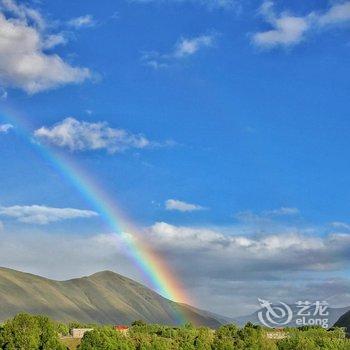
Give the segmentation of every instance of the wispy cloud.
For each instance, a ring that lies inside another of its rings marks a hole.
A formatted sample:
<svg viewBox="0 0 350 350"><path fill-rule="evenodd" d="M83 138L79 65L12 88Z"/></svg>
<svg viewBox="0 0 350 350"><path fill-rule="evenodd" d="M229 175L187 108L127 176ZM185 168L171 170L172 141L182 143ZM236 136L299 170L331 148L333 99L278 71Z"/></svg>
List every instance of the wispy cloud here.
<svg viewBox="0 0 350 350"><path fill-rule="evenodd" d="M177 58L181 58L185 57L190 56L198 52L200 49L212 46L214 41L214 36L212 35L203 35L198 37L190 38L181 38L181 40L176 44L175 49L173 53L173 56Z"/></svg>
<svg viewBox="0 0 350 350"><path fill-rule="evenodd" d="M284 11L278 14L274 9L274 1L265 1L260 9L260 14L271 27L271 29L264 31L255 33L252 38L252 42L258 47L267 49L277 47L291 47L298 44L307 39L307 35L318 29L327 29L350 21L350 2L348 1L333 4L328 10L322 13L314 11L302 16L293 15L290 12Z"/></svg>
<svg viewBox="0 0 350 350"><path fill-rule="evenodd" d="M0 100L6 100L8 96L8 94L6 90L2 87L0 87Z"/></svg>
<svg viewBox="0 0 350 350"><path fill-rule="evenodd" d="M56 34L47 35L43 43L43 48L49 50L47 49L52 49L60 45L64 45L68 42L68 38L63 33L60 33Z"/></svg>
<svg viewBox="0 0 350 350"><path fill-rule="evenodd" d="M234 0L131 0L134 2L142 3L144 4L157 2L162 3L187 3L185 2L193 3L197 5L203 6L210 10L220 9L231 10L237 10L237 8L240 8L240 1Z"/></svg>
<svg viewBox="0 0 350 350"><path fill-rule="evenodd" d="M276 209L265 211L264 210L263 215L276 217L277 216L294 216L299 214L300 212L298 208L292 207L281 207Z"/></svg>
<svg viewBox="0 0 350 350"><path fill-rule="evenodd" d="M25 223L37 224L42 225L64 220L78 218L90 218L98 215L96 212L88 210L84 210L69 208L57 208L38 205L24 206L15 205L17 206L4 207L0 207L0 216L4 216L14 218L19 221Z"/></svg>
<svg viewBox="0 0 350 350"><path fill-rule="evenodd" d="M194 55L201 50L205 48L209 48L213 46L215 42L216 35L213 34L209 35L201 35L196 37L188 38L182 37L174 46L171 52L162 54L157 51L152 51L144 53L142 57L142 62L146 65L151 67L155 69L163 68L167 67L175 62Z"/></svg>
<svg viewBox="0 0 350 350"><path fill-rule="evenodd" d="M63 44L66 40L62 34L54 34L48 32L48 27L43 17L39 11L11 0L2 0L0 3L0 84L5 87L12 87L19 88L31 94L72 83L80 83L92 76L91 72L86 68L74 67L57 54L48 54L45 50L49 48L51 49L59 44Z"/></svg>
<svg viewBox="0 0 350 350"><path fill-rule="evenodd" d="M319 25L324 26L333 25L337 25L348 22L350 21L350 4L349 0L344 2L336 3L331 6L329 10L323 14L319 15L318 20Z"/></svg>
<svg viewBox="0 0 350 350"><path fill-rule="evenodd" d="M102 150L106 150L110 153L122 152L128 149L141 149L149 147L155 147L159 145L158 143L153 143L144 136L140 134L133 134L123 129L119 129L110 127L107 122L98 122L92 123L84 121L79 121L73 118L67 118L50 127L44 126L34 131L35 137L40 140L59 147L67 148L72 151Z"/></svg>
<svg viewBox="0 0 350 350"><path fill-rule="evenodd" d="M88 14L86 15L81 16L74 18L73 18L67 22L68 25L77 29L79 29L85 27L91 27L96 25L96 21L93 17L92 15Z"/></svg>
<svg viewBox="0 0 350 350"><path fill-rule="evenodd" d="M165 202L165 206L166 210L170 210L184 212L190 212L195 211L206 210L206 208L197 204L188 203L186 202L174 199L169 199Z"/></svg>
<svg viewBox="0 0 350 350"><path fill-rule="evenodd" d="M270 223L273 220L286 218L288 219L299 216L300 212L298 208L290 207L282 207L278 208L269 210L265 210L259 213L256 213L250 210L238 212L234 216L238 221L254 223L259 223L266 222Z"/></svg>
<svg viewBox="0 0 350 350"><path fill-rule="evenodd" d="M0 124L0 133L8 133L14 126L11 124L8 123L4 124Z"/></svg>
<svg viewBox="0 0 350 350"><path fill-rule="evenodd" d="M337 221L335 221L330 224L333 228L340 229L348 231L350 230L350 224L343 222Z"/></svg>
<svg viewBox="0 0 350 350"><path fill-rule="evenodd" d="M0 0L0 11L8 13L14 16L18 19L26 23L30 22L38 28L43 29L47 28L47 23L42 15L39 10L27 6L27 5L19 3L14 0Z"/></svg>

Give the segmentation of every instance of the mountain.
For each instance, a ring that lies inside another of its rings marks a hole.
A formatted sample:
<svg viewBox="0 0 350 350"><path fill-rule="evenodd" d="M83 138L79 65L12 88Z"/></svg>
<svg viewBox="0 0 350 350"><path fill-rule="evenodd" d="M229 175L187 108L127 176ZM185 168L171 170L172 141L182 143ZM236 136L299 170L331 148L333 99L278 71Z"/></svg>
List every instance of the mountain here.
<svg viewBox="0 0 350 350"><path fill-rule="evenodd" d="M338 308L334 308L328 307L327 311L329 312L329 316L306 316L306 322L311 322L308 320L322 318L327 319L328 327L335 325L340 316L347 312L349 313L349 320L348 324L350 327L350 307ZM258 313L264 311L264 309L260 309L252 314L235 318L230 321L236 324L242 326L249 322L256 324L262 324L259 320ZM293 313L293 317L290 323L282 326L286 327L298 327L296 320L302 318L298 314L299 309L294 305L289 305ZM223 321L222 317L217 320Z"/></svg>
<svg viewBox="0 0 350 350"><path fill-rule="evenodd" d="M343 327L345 328L348 335L350 335L350 310L349 310L342 315L340 317L334 325L335 326L339 327Z"/></svg>
<svg viewBox="0 0 350 350"><path fill-rule="evenodd" d="M186 319L197 325L203 325L215 328L220 326L221 322L206 312L184 304L176 303L165 298L148 288L130 279L110 271L99 272L90 276L63 281L57 281L26 273L0 267L0 323L20 312L26 312L34 314L43 314L61 322L78 321L84 323L128 324L135 320L141 319L151 323L170 324L177 324L181 322L178 315L184 315Z"/></svg>

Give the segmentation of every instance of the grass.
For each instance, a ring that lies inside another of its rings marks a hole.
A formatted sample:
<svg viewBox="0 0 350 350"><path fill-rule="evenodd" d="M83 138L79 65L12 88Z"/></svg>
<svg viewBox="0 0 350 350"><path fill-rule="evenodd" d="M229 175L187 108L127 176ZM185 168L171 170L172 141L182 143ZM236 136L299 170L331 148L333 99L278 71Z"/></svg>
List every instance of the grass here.
<svg viewBox="0 0 350 350"><path fill-rule="evenodd" d="M71 350L76 350L81 341L81 339L72 338L66 337L62 338L61 337L61 342L65 345Z"/></svg>

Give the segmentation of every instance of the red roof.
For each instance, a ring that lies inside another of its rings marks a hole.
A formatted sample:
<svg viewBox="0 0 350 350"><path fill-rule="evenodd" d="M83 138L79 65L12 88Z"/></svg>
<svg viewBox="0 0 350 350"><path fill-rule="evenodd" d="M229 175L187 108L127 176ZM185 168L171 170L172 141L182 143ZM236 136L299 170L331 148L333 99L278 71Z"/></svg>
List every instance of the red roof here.
<svg viewBox="0 0 350 350"><path fill-rule="evenodd" d="M127 330L129 327L125 325L116 325L114 326L115 330Z"/></svg>

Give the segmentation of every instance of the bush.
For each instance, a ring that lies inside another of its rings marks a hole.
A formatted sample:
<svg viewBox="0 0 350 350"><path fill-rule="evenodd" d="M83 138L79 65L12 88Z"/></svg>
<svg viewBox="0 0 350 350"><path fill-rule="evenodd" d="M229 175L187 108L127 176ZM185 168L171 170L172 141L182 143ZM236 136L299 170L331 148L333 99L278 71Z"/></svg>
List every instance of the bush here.
<svg viewBox="0 0 350 350"><path fill-rule="evenodd" d="M281 350L339 350L350 350L350 343L348 339L345 339L345 334L343 330L339 328L336 328L328 331L320 327L304 327L297 330L289 330L288 337L278 342L278 349Z"/></svg>
<svg viewBox="0 0 350 350"><path fill-rule="evenodd" d="M60 343L58 334L55 328L55 324L46 317L42 316L33 316L22 312L12 319L6 322L0 331L0 348L6 350L62 350L66 348Z"/></svg>
<svg viewBox="0 0 350 350"><path fill-rule="evenodd" d="M132 341L127 337L121 333L112 329L109 327L100 327L84 334L79 350L95 350L99 349L104 350L135 350L135 347Z"/></svg>

